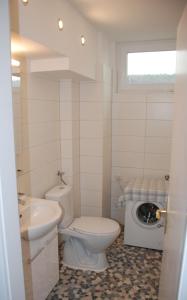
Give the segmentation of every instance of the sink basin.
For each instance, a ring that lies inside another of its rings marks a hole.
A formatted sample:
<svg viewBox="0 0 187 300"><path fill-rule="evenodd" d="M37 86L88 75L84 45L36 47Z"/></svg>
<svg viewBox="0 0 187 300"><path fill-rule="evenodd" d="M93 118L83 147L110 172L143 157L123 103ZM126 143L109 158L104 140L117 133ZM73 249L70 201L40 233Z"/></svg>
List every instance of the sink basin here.
<svg viewBox="0 0 187 300"><path fill-rule="evenodd" d="M26 204L22 205L21 204L20 215L21 237L25 239L26 240L32 240L37 239L43 236L49 232L58 224L62 217L62 210L58 204L58 203L53 201L41 199L34 198L30 198L24 203Z"/></svg>

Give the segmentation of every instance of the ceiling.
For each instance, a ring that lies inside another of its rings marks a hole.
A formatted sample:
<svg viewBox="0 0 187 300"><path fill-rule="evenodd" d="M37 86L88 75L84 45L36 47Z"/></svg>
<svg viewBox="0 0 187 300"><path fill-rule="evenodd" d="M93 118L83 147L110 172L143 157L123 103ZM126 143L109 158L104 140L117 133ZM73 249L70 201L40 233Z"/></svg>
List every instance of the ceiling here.
<svg viewBox="0 0 187 300"><path fill-rule="evenodd" d="M116 41L138 41L147 40L170 39L175 39L176 37L177 26L183 11L184 7L187 2L187 0L70 0L73 5L93 24L99 29L103 31Z"/></svg>

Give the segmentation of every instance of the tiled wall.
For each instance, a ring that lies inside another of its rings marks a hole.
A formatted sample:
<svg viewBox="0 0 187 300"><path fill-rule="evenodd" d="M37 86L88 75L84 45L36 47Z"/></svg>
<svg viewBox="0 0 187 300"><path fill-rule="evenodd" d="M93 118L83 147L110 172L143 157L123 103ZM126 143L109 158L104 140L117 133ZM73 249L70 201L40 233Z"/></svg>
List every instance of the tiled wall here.
<svg viewBox="0 0 187 300"><path fill-rule="evenodd" d="M144 90L140 89L123 91L123 93L115 94L113 98L112 119L112 199L111 203L112 211L112 216L122 222L123 222L124 214L123 209L116 208L116 202L118 198L122 193L119 182L120 180L122 187L128 179L138 176L158 177L168 173L170 168L170 159L171 141L172 127L174 92L170 89L166 89L148 90Z"/></svg>
<svg viewBox="0 0 187 300"><path fill-rule="evenodd" d="M55 81L38 77L38 75L22 73L21 76L21 97L22 109L21 113L22 125L22 139L21 137L22 148L21 153L17 155L17 168L22 170L18 177L18 191L23 192L36 197L43 197L45 192L58 182L57 171L60 167L60 134L59 99L59 83Z"/></svg>
<svg viewBox="0 0 187 300"><path fill-rule="evenodd" d="M61 169L65 174L64 179L72 185L72 194L74 206L74 212L75 216L80 216L80 127L80 84L71 80L62 80L60 83L60 120L61 142Z"/></svg>
<svg viewBox="0 0 187 300"><path fill-rule="evenodd" d="M111 169L111 70L103 66L101 66L99 79L95 82L81 82L80 89L80 176L81 198L81 215L102 216L110 216L110 191Z"/></svg>

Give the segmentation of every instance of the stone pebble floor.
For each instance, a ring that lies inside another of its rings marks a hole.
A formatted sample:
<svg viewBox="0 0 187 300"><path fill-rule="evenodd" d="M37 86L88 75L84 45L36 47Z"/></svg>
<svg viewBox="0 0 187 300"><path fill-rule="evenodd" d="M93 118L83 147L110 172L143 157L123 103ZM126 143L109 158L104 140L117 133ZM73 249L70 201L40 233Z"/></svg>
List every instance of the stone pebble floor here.
<svg viewBox="0 0 187 300"><path fill-rule="evenodd" d="M123 245L123 231L118 238L107 251L107 256L109 264L109 268L105 271L101 273L97 273L92 271L88 271L74 270L67 267L63 266L62 261L63 246L60 247L60 279L46 300L60 300L58 299L69 300L79 299L83 300L106 299L118 300L122 299L127 300L158 300L158 293L160 272L162 253L163 252L154 250L130 246Z"/></svg>

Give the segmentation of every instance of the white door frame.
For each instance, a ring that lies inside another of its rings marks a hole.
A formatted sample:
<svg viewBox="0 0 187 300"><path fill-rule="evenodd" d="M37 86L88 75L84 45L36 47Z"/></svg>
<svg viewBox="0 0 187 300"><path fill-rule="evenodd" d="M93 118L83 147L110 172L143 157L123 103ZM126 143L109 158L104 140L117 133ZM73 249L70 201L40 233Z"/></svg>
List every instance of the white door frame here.
<svg viewBox="0 0 187 300"><path fill-rule="evenodd" d="M187 230L186 232L185 242L184 244L183 255L181 267L181 270L179 283L178 294L178 300L186 300L187 296Z"/></svg>
<svg viewBox="0 0 187 300"><path fill-rule="evenodd" d="M16 179L14 146L13 123L12 95L11 84L11 67L10 44L9 6L9 0L0 0L0 82L0 299L5 300L24 300L25 298L22 259L20 234L18 208L17 198Z"/></svg>

